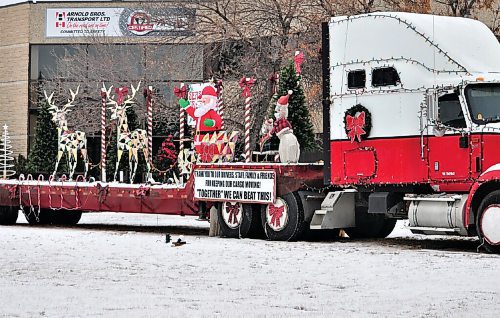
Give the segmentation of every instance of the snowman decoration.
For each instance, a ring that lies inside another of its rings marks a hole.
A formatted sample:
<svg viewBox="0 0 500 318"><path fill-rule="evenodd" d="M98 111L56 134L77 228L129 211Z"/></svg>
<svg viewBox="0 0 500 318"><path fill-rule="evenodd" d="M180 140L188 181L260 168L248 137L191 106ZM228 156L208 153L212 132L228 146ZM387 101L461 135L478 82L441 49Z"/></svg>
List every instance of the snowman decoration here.
<svg viewBox="0 0 500 318"><path fill-rule="evenodd" d="M288 115L288 104L289 97L292 93L291 89L287 95L281 96L278 100L275 109L275 116L276 120L268 119L264 124L262 131L265 139L269 139L274 133L280 139L279 150L279 155L281 163L296 163L299 161L300 151L300 146L296 137L293 133L292 127L290 123L287 119Z"/></svg>

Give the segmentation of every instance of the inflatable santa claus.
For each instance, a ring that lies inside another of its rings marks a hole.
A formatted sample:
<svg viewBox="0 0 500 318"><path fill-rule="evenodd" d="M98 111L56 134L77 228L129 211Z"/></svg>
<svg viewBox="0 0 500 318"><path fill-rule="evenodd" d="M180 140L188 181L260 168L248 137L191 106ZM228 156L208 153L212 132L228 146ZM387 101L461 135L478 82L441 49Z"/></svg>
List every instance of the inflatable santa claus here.
<svg viewBox="0 0 500 318"><path fill-rule="evenodd" d="M275 133L280 140L279 151L280 161L284 163L297 163L300 155L300 146L296 137L293 133L292 127L290 123L287 119L288 115L288 104L289 96L293 93L290 90L287 95L281 96L278 100L275 109L275 116L276 120L271 119L267 120L262 131L270 137Z"/></svg>
<svg viewBox="0 0 500 318"><path fill-rule="evenodd" d="M207 133L215 132L221 130L222 124L222 119L216 110L218 101L217 94L213 86L207 85L202 91L195 107L186 99L180 99L179 102L180 106L196 121L196 125L195 148L197 152L202 155L202 161L206 162L210 162L214 154L218 154L218 148L214 145L206 145L201 142Z"/></svg>

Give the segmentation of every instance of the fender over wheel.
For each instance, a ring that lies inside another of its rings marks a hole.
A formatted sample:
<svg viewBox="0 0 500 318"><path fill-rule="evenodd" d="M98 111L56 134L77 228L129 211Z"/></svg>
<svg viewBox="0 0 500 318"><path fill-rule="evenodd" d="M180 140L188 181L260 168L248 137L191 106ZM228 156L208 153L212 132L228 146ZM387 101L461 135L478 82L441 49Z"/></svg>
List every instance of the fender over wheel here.
<svg viewBox="0 0 500 318"><path fill-rule="evenodd" d="M0 225L12 225L16 223L17 222L19 207L9 206L0 206Z"/></svg>
<svg viewBox="0 0 500 318"><path fill-rule="evenodd" d="M476 230L483 247L484 247L487 252L492 253L500 253L500 190L496 190L487 195L480 204L477 215L476 222Z"/></svg>
<svg viewBox="0 0 500 318"><path fill-rule="evenodd" d="M303 233L307 225L304 219L304 213L300 197L295 193L289 193L277 197L274 203L263 206L261 214L263 227L268 239L279 241L291 241L298 240Z"/></svg>

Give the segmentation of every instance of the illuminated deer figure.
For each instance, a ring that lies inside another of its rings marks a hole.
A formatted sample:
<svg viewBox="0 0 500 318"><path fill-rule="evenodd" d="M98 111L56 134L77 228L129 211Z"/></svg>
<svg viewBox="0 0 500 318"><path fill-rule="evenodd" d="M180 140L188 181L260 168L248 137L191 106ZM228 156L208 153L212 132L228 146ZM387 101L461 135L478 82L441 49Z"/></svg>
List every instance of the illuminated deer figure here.
<svg viewBox="0 0 500 318"><path fill-rule="evenodd" d="M134 105L133 97L134 98L140 85L140 81L136 88L131 84L132 94L130 95L127 87L115 88L114 92L115 92L117 96L116 102L111 94L112 86L105 92L108 99L108 105L113 105L111 118L113 120L117 120L117 158L114 176L114 181L116 181L120 161L124 151L128 151L129 157L129 163L130 173L129 171L130 182L134 181L139 159L139 150L142 150L147 166L147 170L148 176L151 169L149 159L147 131L141 129L129 130L128 121L126 113L126 109L130 108L133 103ZM123 100L126 94L127 99Z"/></svg>
<svg viewBox="0 0 500 318"><path fill-rule="evenodd" d="M45 98L50 107L49 110L52 115L52 121L56 124L58 133L58 152L57 159L53 174L54 177L57 172L58 166L63 155L66 152L68 164L70 170L69 179L71 180L76 169L78 158L78 151L80 151L84 161L85 170L84 177L86 177L88 170L89 162L87 150L87 141L85 132L81 131L72 131L68 129L66 114L72 111L70 108L75 106L73 103L79 91L79 85L74 93L70 88L71 99L61 108L57 107L53 99L54 92L49 97L45 91L44 92Z"/></svg>

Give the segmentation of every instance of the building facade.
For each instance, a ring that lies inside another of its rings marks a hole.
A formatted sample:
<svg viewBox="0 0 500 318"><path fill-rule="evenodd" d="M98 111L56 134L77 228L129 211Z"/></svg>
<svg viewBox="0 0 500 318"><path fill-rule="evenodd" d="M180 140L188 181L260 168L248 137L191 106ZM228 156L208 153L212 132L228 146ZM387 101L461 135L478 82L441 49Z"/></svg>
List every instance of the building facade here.
<svg viewBox="0 0 500 318"><path fill-rule="evenodd" d="M98 131L100 99L99 92L104 82L107 86L138 82L156 87L164 103L172 101L171 88L179 82L195 82L203 80L203 47L198 44L191 44L189 40L194 33L195 10L176 7L167 1L153 2L145 9L143 1L25 1L7 0L0 4L0 63L0 124L8 124L14 152L26 156L36 123L37 110L43 99L43 91L55 92L62 104L68 95L68 89L80 86L81 103L85 110L69 121L92 137Z"/></svg>

